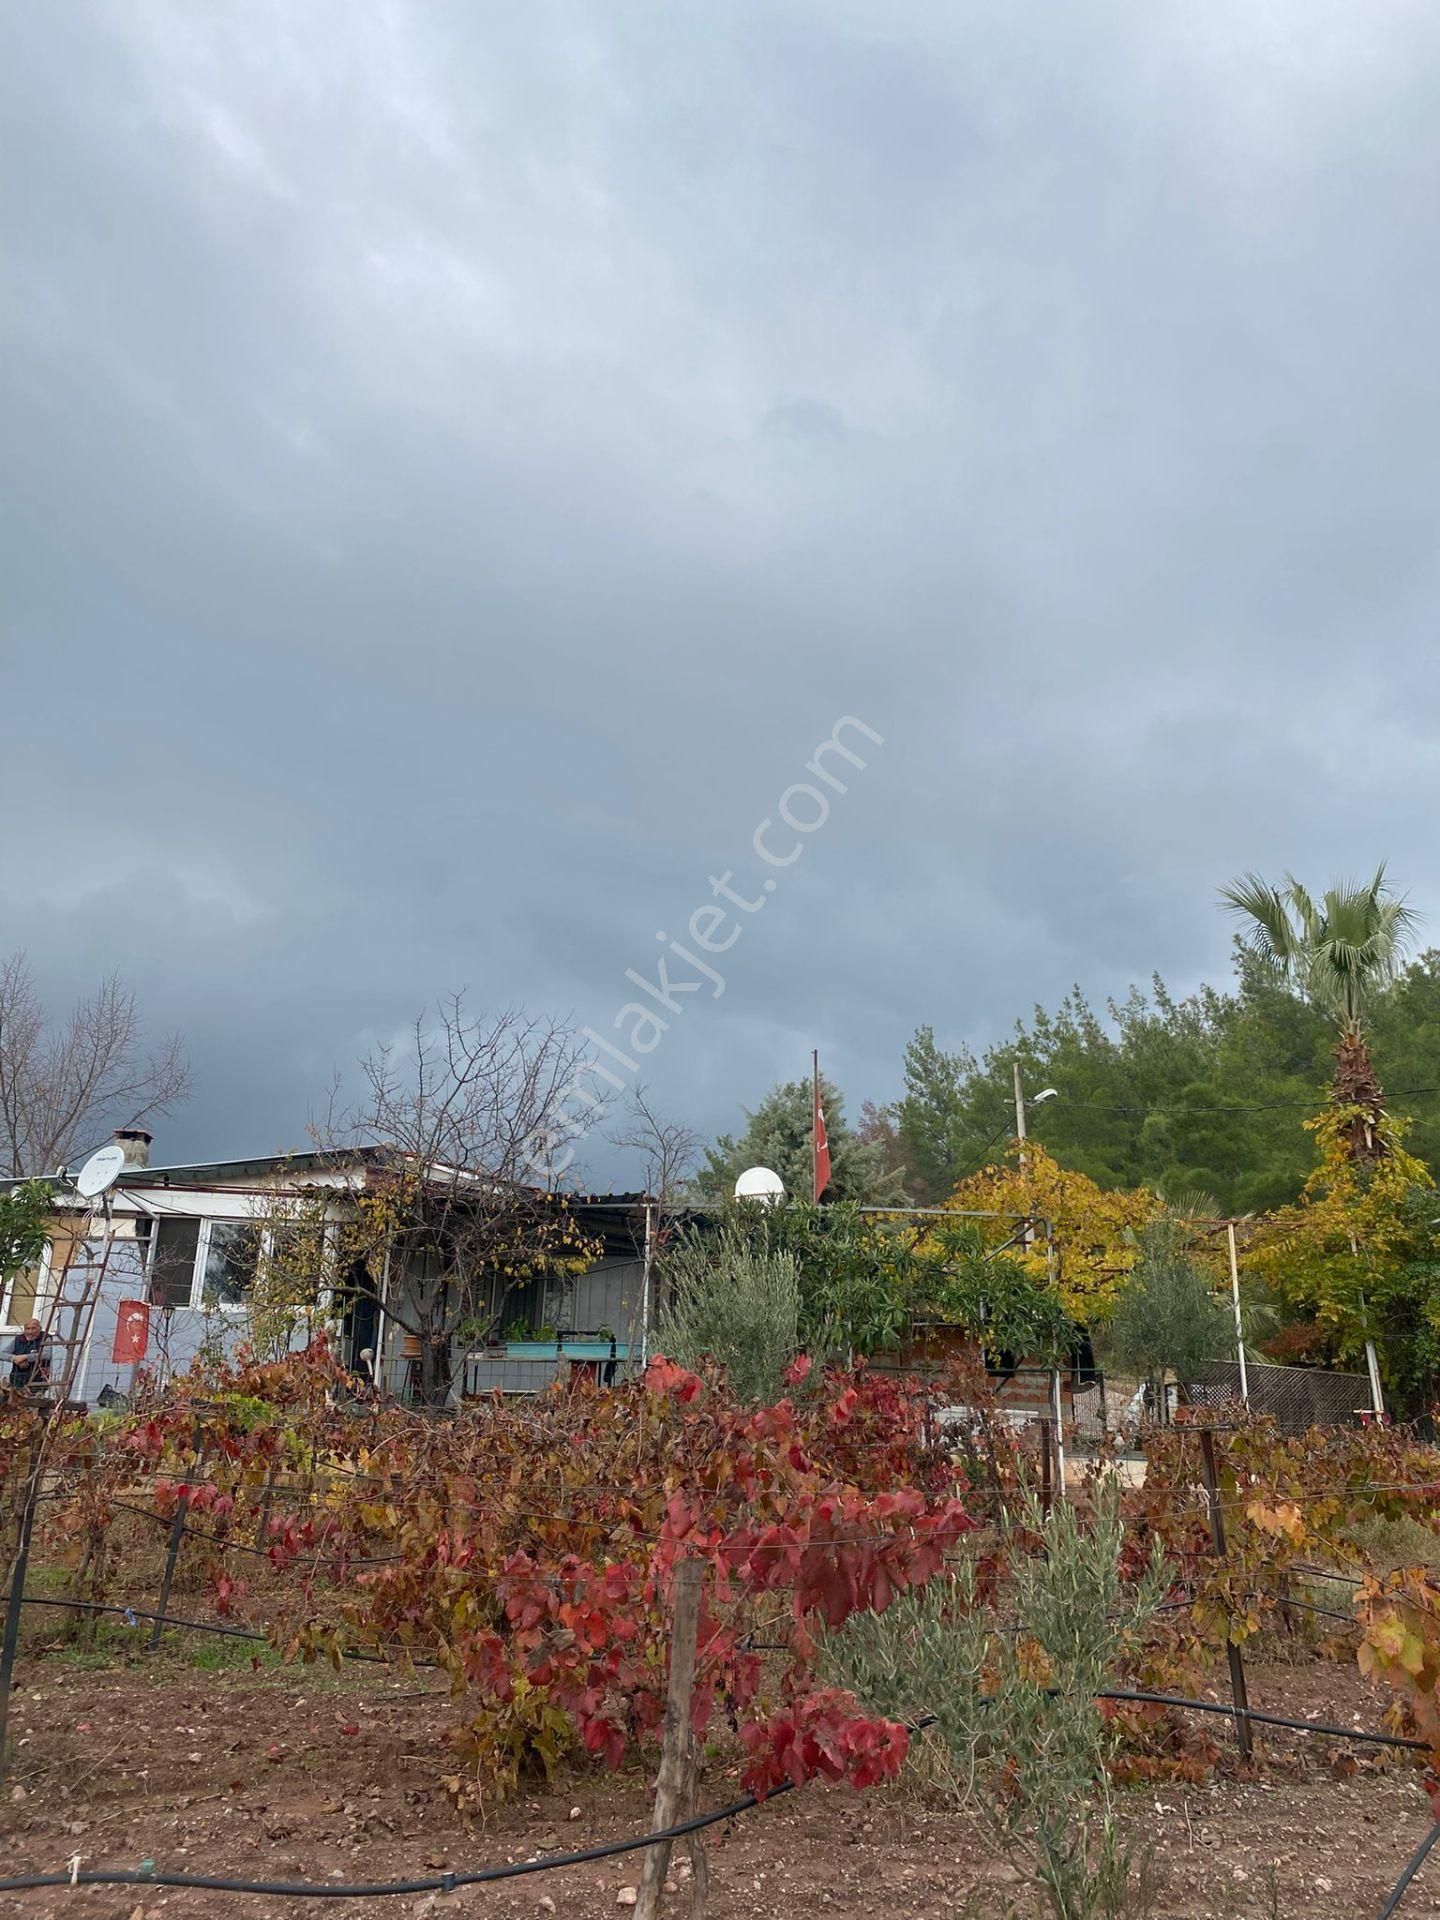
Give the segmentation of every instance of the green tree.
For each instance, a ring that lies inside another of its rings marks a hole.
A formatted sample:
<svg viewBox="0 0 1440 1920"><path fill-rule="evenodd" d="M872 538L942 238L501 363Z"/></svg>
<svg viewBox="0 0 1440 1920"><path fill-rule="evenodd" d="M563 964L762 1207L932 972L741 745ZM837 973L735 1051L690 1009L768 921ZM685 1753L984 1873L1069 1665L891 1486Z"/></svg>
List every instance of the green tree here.
<svg viewBox="0 0 1440 1920"><path fill-rule="evenodd" d="M969 1330L992 1365L1008 1357L1022 1363L1057 1364L1075 1350L1081 1337L1055 1291L1025 1258L988 1248L982 1227L972 1221L943 1222L918 1250L908 1282L915 1313Z"/></svg>
<svg viewBox="0 0 1440 1920"><path fill-rule="evenodd" d="M978 1071L977 1062L967 1049L949 1055L936 1043L933 1026L921 1026L907 1046L904 1059L905 1095L896 1108L896 1131L908 1194L922 1204L938 1203L953 1185L974 1124L967 1094Z"/></svg>
<svg viewBox="0 0 1440 1920"><path fill-rule="evenodd" d="M1278 980L1291 984L1339 1027L1330 1095L1334 1105L1351 1111L1345 1135L1348 1152L1358 1160L1374 1159L1385 1151L1382 1128L1383 1094L1365 1033L1376 1004L1400 976L1417 917L1386 883L1383 863L1368 883L1341 882L1329 888L1318 902L1292 874L1278 888L1251 873L1222 890L1222 900L1248 923L1247 946Z"/></svg>
<svg viewBox="0 0 1440 1920"><path fill-rule="evenodd" d="M1404 970L1393 987L1375 1002L1368 1029L1375 1064L1381 1083L1400 1099L1415 1090L1409 1148L1432 1169L1440 1167L1440 1095L1417 1090L1440 1089L1440 953L1432 949L1419 954Z"/></svg>
<svg viewBox="0 0 1440 1920"><path fill-rule="evenodd" d="M976 1058L963 1048L948 1054L924 1028L906 1049L906 1091L896 1107L896 1126L910 1194L928 1203L944 1199L954 1182L993 1160L1013 1130L1012 1063L1018 1059L1027 1089L1057 1086L1061 1097L1030 1109L1030 1131L1062 1165L1093 1178L1101 1187L1206 1188L1226 1213L1264 1212L1295 1201L1315 1160L1302 1126L1334 1070L1335 1022L1243 942L1236 940L1233 984L1176 1000L1159 979L1096 1012L1077 989L1052 1012L1039 1007L1011 1036ZM1373 1001L1365 1029L1381 1084L1397 1092L1440 1088L1440 951L1418 955ZM1440 1164L1440 1094L1420 1092L1409 1144L1430 1165Z"/></svg>
<svg viewBox="0 0 1440 1920"><path fill-rule="evenodd" d="M1147 1223L1139 1232L1140 1256L1106 1323L1103 1346L1115 1366L1151 1381L1157 1406L1164 1406L1163 1384L1167 1371L1173 1371L1183 1388L1204 1361L1234 1356L1234 1328L1231 1308L1216 1288L1214 1274L1192 1254L1183 1222L1167 1213Z"/></svg>
<svg viewBox="0 0 1440 1920"><path fill-rule="evenodd" d="M700 1223L699 1234L731 1231L753 1250L794 1260L800 1292L799 1338L806 1350L816 1355L838 1352L868 1355L896 1344L908 1324L915 1267L915 1236L902 1221L864 1215L856 1201L817 1206L799 1200L772 1207L730 1200Z"/></svg>
<svg viewBox="0 0 1440 1920"><path fill-rule="evenodd" d="M0 1192L0 1295L7 1288L12 1278L34 1266L40 1260L51 1224L51 1185L43 1179L32 1179L13 1184Z"/></svg>
<svg viewBox="0 0 1440 1920"><path fill-rule="evenodd" d="M810 1201L812 1185L812 1083L803 1080L775 1085L754 1112L747 1112L747 1125L740 1135L721 1135L709 1149L694 1184L699 1195L709 1201L724 1201L732 1198L737 1177L749 1167L768 1166L783 1180L788 1197ZM821 1088L831 1162L831 1182L826 1196L829 1201L855 1201L868 1204L891 1204L901 1197L899 1175L885 1172L883 1147L874 1139L861 1141L845 1121L842 1095L834 1084L822 1078Z"/></svg>
<svg viewBox="0 0 1440 1920"><path fill-rule="evenodd" d="M670 1358L695 1370L707 1364L723 1366L731 1389L742 1403L764 1405L778 1400L784 1389L784 1373L800 1349L800 1284L794 1256L753 1245L740 1221L731 1219L714 1232L687 1232L664 1259L663 1276L667 1297L659 1318L657 1347Z"/></svg>

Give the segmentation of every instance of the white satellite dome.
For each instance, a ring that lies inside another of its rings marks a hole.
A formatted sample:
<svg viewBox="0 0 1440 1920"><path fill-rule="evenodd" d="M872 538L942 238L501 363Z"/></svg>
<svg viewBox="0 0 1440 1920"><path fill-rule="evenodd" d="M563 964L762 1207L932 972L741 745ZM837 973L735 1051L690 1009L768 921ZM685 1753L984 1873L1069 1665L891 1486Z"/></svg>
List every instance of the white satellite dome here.
<svg viewBox="0 0 1440 1920"><path fill-rule="evenodd" d="M784 1200L785 1192L783 1181L773 1170L765 1167L754 1167L743 1172L737 1180L734 1191L736 1200L751 1200L766 1205L774 1205Z"/></svg>

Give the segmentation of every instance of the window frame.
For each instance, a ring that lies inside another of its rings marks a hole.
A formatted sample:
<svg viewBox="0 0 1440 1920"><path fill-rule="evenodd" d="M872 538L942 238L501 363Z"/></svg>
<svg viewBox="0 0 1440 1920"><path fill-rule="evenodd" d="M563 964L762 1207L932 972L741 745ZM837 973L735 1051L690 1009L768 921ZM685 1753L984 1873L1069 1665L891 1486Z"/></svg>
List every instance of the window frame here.
<svg viewBox="0 0 1440 1920"><path fill-rule="evenodd" d="M199 1215L196 1249L191 1270L188 1298L170 1310L178 1312L209 1312L238 1317L249 1311L253 1279L241 1300L207 1302L205 1296L206 1276L215 1228L236 1228L256 1235L256 1267L273 1256L277 1227L249 1216ZM316 1280L317 1302L324 1303L331 1291L329 1267L332 1250L332 1230L330 1221L321 1221L318 1248L320 1263ZM146 1258L145 1277L149 1286L160 1238L158 1231L151 1234Z"/></svg>
<svg viewBox="0 0 1440 1920"><path fill-rule="evenodd" d="M205 1300L205 1290L212 1240L212 1230L216 1227L236 1229L253 1234L256 1248L256 1269L268 1256L272 1231L257 1221L206 1216L202 1218L193 1273L189 1309L193 1311L216 1312L228 1315L241 1315L249 1311L249 1296L254 1284L254 1274L244 1294L239 1300Z"/></svg>

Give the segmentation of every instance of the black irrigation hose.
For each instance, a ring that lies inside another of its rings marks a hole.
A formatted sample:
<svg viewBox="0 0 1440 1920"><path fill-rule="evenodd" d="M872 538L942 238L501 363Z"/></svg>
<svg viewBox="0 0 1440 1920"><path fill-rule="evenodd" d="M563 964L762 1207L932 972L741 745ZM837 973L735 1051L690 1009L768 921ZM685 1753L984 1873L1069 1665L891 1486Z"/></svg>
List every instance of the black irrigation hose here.
<svg viewBox="0 0 1440 1920"><path fill-rule="evenodd" d="M642 1836L506 1865L437 1874L411 1880L353 1884L295 1881L264 1882L145 1869L100 1869L25 1875L0 1880L0 1891L5 1892L74 1885L137 1885L203 1889L279 1897L360 1898L451 1891L458 1887L495 1882L541 1872L588 1864L684 1837L738 1816L761 1803L749 1792L734 1802ZM786 1780L771 1791L770 1800L794 1789L794 1783Z"/></svg>
<svg viewBox="0 0 1440 1920"><path fill-rule="evenodd" d="M738 1816L760 1804L758 1796L749 1792L734 1802L643 1836L501 1866L432 1875L415 1880L352 1884L248 1881L224 1876L183 1874L153 1869L81 1869L77 1863L68 1871L0 1878L0 1892L83 1885L152 1885L282 1897L359 1898L451 1891L460 1886L483 1884L600 1861L687 1836ZM1425 1742L1319 1722L1304 1722L1249 1708L1248 1720L1311 1734L1428 1752ZM1094 1697L1130 1703L1155 1704L1238 1717L1236 1709L1218 1703L1140 1690L1105 1690ZM1437 1821L1411 1859L1377 1920L1391 1920L1402 1896L1440 1834ZM909 1730L916 1733L935 1723L934 1714L920 1717ZM796 1783L787 1779L770 1792L771 1799L795 1789ZM220 1630L252 1637L244 1629Z"/></svg>
<svg viewBox="0 0 1440 1920"><path fill-rule="evenodd" d="M1347 1728L1334 1723L1302 1721L1252 1708L1239 1709L1231 1705L1181 1696L1136 1690L1105 1690L1094 1697L1129 1703L1156 1704L1221 1715L1228 1718L1373 1745L1380 1745L1424 1753L1431 1752L1430 1744L1422 1740L1364 1730Z"/></svg>
<svg viewBox="0 0 1440 1920"><path fill-rule="evenodd" d="M120 1605L28 1594L23 1596L22 1605L45 1607L94 1614L111 1614L123 1616L129 1624L144 1621L159 1622L163 1625L270 1645L269 1636L256 1631ZM361 1662L391 1666L396 1664L385 1655L341 1648L342 1658ZM412 1659L410 1665L419 1668L434 1668L438 1663ZM8 1595L0 1594L0 1606L8 1602Z"/></svg>
<svg viewBox="0 0 1440 1920"><path fill-rule="evenodd" d="M1404 1894L1432 1848L1440 1837L1440 1821L1435 1821L1410 1858L1380 1911L1377 1920L1389 1920L1397 1912Z"/></svg>
<svg viewBox="0 0 1440 1920"><path fill-rule="evenodd" d="M201 1889L277 1897L360 1898L451 1891L459 1887L489 1883L596 1862L685 1837L731 1819L762 1804L756 1793L746 1793L735 1801L642 1836L501 1866L449 1872L412 1880L347 1885L304 1881L262 1882L216 1876L176 1873L154 1869L81 1869L0 1879L0 1892L80 1885L138 1885ZM784 1780L765 1797L770 1801L796 1789L794 1780ZM922 1715L909 1730L918 1733L934 1723L935 1715Z"/></svg>

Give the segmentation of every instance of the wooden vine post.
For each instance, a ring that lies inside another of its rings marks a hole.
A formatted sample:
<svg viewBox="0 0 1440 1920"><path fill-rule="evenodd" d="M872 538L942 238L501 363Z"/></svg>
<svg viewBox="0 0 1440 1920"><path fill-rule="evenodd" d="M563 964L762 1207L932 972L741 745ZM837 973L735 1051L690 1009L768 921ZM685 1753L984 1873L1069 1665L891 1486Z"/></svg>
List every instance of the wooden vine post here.
<svg viewBox="0 0 1440 1920"><path fill-rule="evenodd" d="M655 1830L669 1827L688 1815L692 1798L693 1748L691 1729L691 1702L695 1672L700 1600L705 1565L700 1559L687 1559L676 1567L673 1587L669 1678L653 1824ZM646 1850L636 1908L637 1920L659 1920L661 1896L669 1865L673 1842L663 1841ZM697 1889L703 1872L697 1872Z"/></svg>
<svg viewBox="0 0 1440 1920"><path fill-rule="evenodd" d="M165 1627L173 1582L179 1555L185 1533L190 1494L188 1483L178 1496L176 1509L172 1522L153 1626L148 1649L153 1652L159 1648ZM193 1439L197 1455L194 1471L197 1480L204 1467L206 1451L203 1445L203 1423L197 1415Z"/></svg>
<svg viewBox="0 0 1440 1920"><path fill-rule="evenodd" d="M8 1717L31 1542L40 1490L48 1427L38 1418L30 1439L30 1453L20 1508L16 1550L11 1564L9 1587L4 1620L3 1641L0 1645L0 1769L9 1769Z"/></svg>
<svg viewBox="0 0 1440 1920"><path fill-rule="evenodd" d="M1217 1558L1223 1560L1227 1552L1213 1432L1202 1426L1199 1433L1213 1550ZM1248 1760L1253 1756L1253 1734L1249 1714L1249 1704L1241 1650L1230 1638L1227 1621L1226 1647L1234 1709L1237 1741L1242 1757Z"/></svg>

